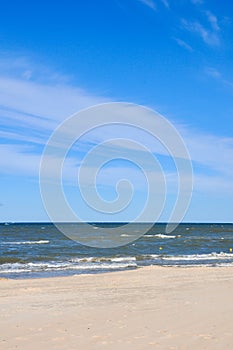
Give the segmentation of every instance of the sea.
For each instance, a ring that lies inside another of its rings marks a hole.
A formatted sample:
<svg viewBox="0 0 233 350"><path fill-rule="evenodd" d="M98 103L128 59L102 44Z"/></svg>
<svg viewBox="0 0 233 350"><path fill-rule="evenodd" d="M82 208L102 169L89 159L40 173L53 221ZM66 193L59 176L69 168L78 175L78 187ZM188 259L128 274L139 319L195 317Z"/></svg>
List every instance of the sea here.
<svg viewBox="0 0 233 350"><path fill-rule="evenodd" d="M144 266L154 265L163 266L177 266L181 268L186 268L198 266L218 267L227 266L233 266L233 224L204 224L182 223L170 234L166 234L166 224L160 223L155 224L149 231L140 238L126 245L114 248L93 248L81 244L68 238L52 224L48 223L1 223L0 228L0 277L16 279L23 278L36 278L85 274L89 274L140 268ZM115 224L102 224L107 229ZM131 230L136 230L134 225Z"/></svg>

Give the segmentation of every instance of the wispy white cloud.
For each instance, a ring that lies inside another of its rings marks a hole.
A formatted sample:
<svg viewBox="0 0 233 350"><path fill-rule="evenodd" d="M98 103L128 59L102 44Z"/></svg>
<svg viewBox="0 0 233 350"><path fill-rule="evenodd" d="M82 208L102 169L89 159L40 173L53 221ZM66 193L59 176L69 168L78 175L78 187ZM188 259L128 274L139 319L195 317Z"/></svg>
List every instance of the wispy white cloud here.
<svg viewBox="0 0 233 350"><path fill-rule="evenodd" d="M187 21L186 19L182 19L182 27L187 30L200 36L205 43L211 46L218 46L220 43L220 39L217 31L212 28L210 29L207 28L198 21Z"/></svg>
<svg viewBox="0 0 233 350"><path fill-rule="evenodd" d="M211 67L206 67L205 69L205 73L211 77L217 80L224 85L229 86L227 87L233 88L233 82L227 79L225 79L221 72L215 68Z"/></svg>
<svg viewBox="0 0 233 350"><path fill-rule="evenodd" d="M145 5L149 7L154 10L157 10L157 5L155 1L153 0L137 0L139 1ZM170 4L168 0L160 0L161 3L168 9L170 8Z"/></svg>
<svg viewBox="0 0 233 350"><path fill-rule="evenodd" d="M1 144L0 151L0 156L1 174L13 174L22 175L30 177L36 177L38 173L40 161L40 155L35 153L34 149L24 145L25 146L14 144Z"/></svg>
<svg viewBox="0 0 233 350"><path fill-rule="evenodd" d="M191 130L177 125L183 137L195 166L194 183L194 191L203 191L203 193L224 193L233 195L233 185L232 181L233 173L233 166L232 162L233 156L233 138L227 138L203 134ZM14 174L27 176L36 178L38 176L41 156L33 146L14 144L1 144L0 157L1 172L7 174ZM98 182L106 187L111 186L114 178L139 179L137 188L141 188L139 173L141 171L127 166L123 167L119 165L116 169L110 162L101 175ZM76 180L77 172L82 160L80 154L66 156L64 166L63 180L76 186ZM135 152L139 161L141 160L149 174L152 170L151 165L144 161L145 155L137 149L122 149L122 157L125 153L128 159L135 158ZM160 155L169 157L168 153L159 145L154 144L153 140L149 140L147 145L156 156ZM175 185L176 173L169 170L163 169L166 180L171 185L170 190L173 191L173 186ZM51 179L58 177L54 172L53 164L57 159L51 159L48 163L47 175ZM89 164L86 168L85 182L87 185L92 172L96 170L93 164ZM108 148L108 155L115 159L115 149L113 143L112 148ZM156 183L160 181L155 172L153 172L153 176ZM96 154L98 164L98 158L102 160L102 154ZM116 147L119 155L119 143ZM85 152L85 142L82 146ZM197 167L201 168L200 172Z"/></svg>
<svg viewBox="0 0 233 350"><path fill-rule="evenodd" d="M106 99L87 93L86 91L71 85L59 83L53 84L49 84L32 81L26 81L19 79L4 77L0 77L0 92L1 98L0 102L2 106L8 107L12 110L13 109L23 112L28 115L34 115L36 120L38 116L46 118L50 121L56 122L66 117L75 112L79 109L87 107L91 105L106 101Z"/></svg>
<svg viewBox="0 0 233 350"><path fill-rule="evenodd" d="M194 4L202 4L205 2L202 0L192 0L190 1Z"/></svg>
<svg viewBox="0 0 233 350"><path fill-rule="evenodd" d="M190 52L193 52L193 48L183 40L179 38L174 38L174 39L180 47L184 48L185 49Z"/></svg>
<svg viewBox="0 0 233 350"><path fill-rule="evenodd" d="M101 102L107 102L106 98L92 94L76 86L63 75L41 64L37 65L24 57L14 57L10 54L8 60L6 56L0 59L0 114L1 138L10 142L27 142L44 145L49 135L61 121L79 110Z"/></svg>
<svg viewBox="0 0 233 350"><path fill-rule="evenodd" d="M105 98L92 95L81 89L65 83L45 83L11 77L0 76L0 88L1 104L0 113L2 129L1 134L2 143L0 153L0 166L3 173L32 176L37 178L38 174L42 148L51 133L57 125L71 114L83 108L101 102L106 102ZM208 177L197 170L195 176L198 180L196 184L204 189L209 177L215 187L206 186L211 191L220 191L232 182L233 172L233 139L219 136L203 134L199 131L173 123L180 132L187 146L193 161L213 175ZM81 151L86 152L90 146L90 142L97 144L107 138L119 136L123 138L130 134L155 154L167 157L168 153L163 147L150 136L146 137L138 131L118 130L112 128L105 132L99 130L83 139ZM68 158L66 175L69 181L70 174L77 174L77 169L80 164L81 158L71 154ZM208 68L207 74L217 79L222 79L222 74L213 68ZM140 155L138 148L126 149L127 154L134 152ZM109 150L114 157L114 143ZM164 170L169 177L170 171ZM52 161L50 171L53 171ZM124 168L121 173L128 170ZM105 176L110 176L108 171ZM135 170L130 170L132 174Z"/></svg>
<svg viewBox="0 0 233 350"><path fill-rule="evenodd" d="M220 30L220 27L219 26L217 17L211 12L210 11L206 11L206 15L208 20L211 25L213 30L218 31Z"/></svg>
<svg viewBox="0 0 233 350"><path fill-rule="evenodd" d="M211 135L205 134L200 133L195 135L193 132L188 131L185 138L186 144L190 152L191 157L193 161L205 167L211 172L221 174L227 177L233 177L233 166L232 162L233 156L233 138L228 138Z"/></svg>
<svg viewBox="0 0 233 350"><path fill-rule="evenodd" d="M220 44L220 29L219 21L217 17L214 13L209 10L204 11L200 8L200 16L202 17L202 21L196 20L191 21L191 20L182 19L182 24L183 28L191 32L198 34L202 39L205 43L211 46L216 46ZM195 4L201 4L202 2L203 1L197 0L193 0L191 1Z"/></svg>
<svg viewBox="0 0 233 350"><path fill-rule="evenodd" d="M216 69L212 67L208 67L206 68L205 69L205 73L211 76L212 77L216 78L221 79L222 76L220 72Z"/></svg>
<svg viewBox="0 0 233 350"><path fill-rule="evenodd" d="M2 52L0 60L0 76L3 77L13 78L40 82L40 83L63 84L69 83L72 81L72 77L68 75L62 74L54 69L53 69L45 64L36 62L36 64L33 60L21 53L17 54L10 52Z"/></svg>
<svg viewBox="0 0 233 350"><path fill-rule="evenodd" d="M170 8L170 4L169 4L168 0L161 0L161 1L165 7L169 9Z"/></svg>
<svg viewBox="0 0 233 350"><path fill-rule="evenodd" d="M137 0L139 1L145 5L149 7L154 10L158 9L157 8L155 2L152 0Z"/></svg>

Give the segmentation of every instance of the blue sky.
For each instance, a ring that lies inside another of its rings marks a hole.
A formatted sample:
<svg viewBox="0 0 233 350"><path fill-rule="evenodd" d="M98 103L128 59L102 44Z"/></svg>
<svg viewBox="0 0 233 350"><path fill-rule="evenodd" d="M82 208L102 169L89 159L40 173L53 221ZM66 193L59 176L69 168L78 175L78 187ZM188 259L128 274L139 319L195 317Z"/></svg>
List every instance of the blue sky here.
<svg viewBox="0 0 233 350"><path fill-rule="evenodd" d="M175 125L183 137L193 162L194 176L194 187L192 201L184 220L198 222L232 222L233 174L233 68L232 64L233 54L232 38L233 34L233 6L230 1L180 0L134 0L88 1L57 2L22 3L15 1L4 2L1 6L0 19L0 102L1 146L0 152L1 174L0 221L47 221L48 219L42 204L39 187L39 163L44 146L53 130L70 115L82 109L102 102L119 101L131 102L155 109ZM115 196L115 181L125 172L135 179L137 206L145 199L144 187L140 188L141 176L134 166L122 161L108 166L98 184L104 198L111 199ZM65 190L71 201L80 210L74 187L72 171L76 171L77 164L71 156L67 161L67 181ZM171 181L164 212L161 217L162 222L168 218L175 200L174 188ZM174 172L168 157L154 149L168 177ZM84 139L82 143L88 147L90 139ZM115 176L109 174L112 168ZM121 215L120 220L128 218Z"/></svg>

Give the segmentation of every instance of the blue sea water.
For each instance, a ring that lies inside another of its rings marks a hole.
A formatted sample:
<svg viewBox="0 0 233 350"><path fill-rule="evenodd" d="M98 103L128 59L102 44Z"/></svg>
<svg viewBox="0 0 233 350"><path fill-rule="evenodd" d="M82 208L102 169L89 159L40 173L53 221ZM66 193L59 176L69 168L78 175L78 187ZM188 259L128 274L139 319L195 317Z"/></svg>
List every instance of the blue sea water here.
<svg viewBox="0 0 233 350"><path fill-rule="evenodd" d="M143 236L137 240L124 246L104 249L87 247L69 239L57 230L53 224L43 223L19 223L15 224L0 224L0 276L11 278L28 278L56 276L89 273L97 273L129 269L134 269L149 265L174 266L186 267L199 265L216 266L233 266L233 224L194 224L182 223L170 234L165 233L165 224L156 224ZM115 224L104 224L105 228L111 227ZM132 230L137 229L134 224Z"/></svg>

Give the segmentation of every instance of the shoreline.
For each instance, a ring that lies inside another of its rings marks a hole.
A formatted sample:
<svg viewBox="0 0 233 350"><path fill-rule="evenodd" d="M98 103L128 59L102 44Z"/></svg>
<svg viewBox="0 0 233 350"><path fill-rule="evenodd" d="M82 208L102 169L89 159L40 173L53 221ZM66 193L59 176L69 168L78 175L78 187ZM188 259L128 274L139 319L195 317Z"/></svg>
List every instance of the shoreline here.
<svg viewBox="0 0 233 350"><path fill-rule="evenodd" d="M48 272L44 273L48 276L34 277L33 278L34 273L36 276L39 272L30 272L31 276L29 277L20 277L20 272L17 277L8 277L0 276L0 280L13 280L17 281L32 280L43 280L58 278L58 279L63 278L71 278L77 276L86 276L91 275L89 276L102 275L116 273L123 273L127 271L135 271L143 269L154 268L157 269L157 268L166 269L224 269L228 269L232 268L233 270L233 265L231 264L226 264L228 263L221 265L196 264L188 265L150 265L133 267L115 270L110 270L94 271L87 273L72 273L68 274L54 275L50 272ZM41 275L43 275L43 272L40 272Z"/></svg>
<svg viewBox="0 0 233 350"><path fill-rule="evenodd" d="M232 301L233 279L233 266L219 268L197 267L186 268L155 266L148 266L137 269L97 274L84 274L68 276L25 279L1 279L0 284L0 327L1 331L0 346L2 350L9 350L17 347L24 350L55 349L68 350L83 349L87 350L104 349L114 350L119 348L123 350L134 349L203 349L232 349L233 336L231 328L233 321L233 305Z"/></svg>

